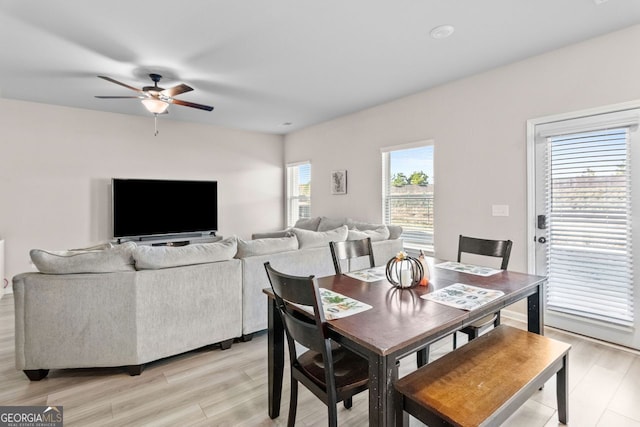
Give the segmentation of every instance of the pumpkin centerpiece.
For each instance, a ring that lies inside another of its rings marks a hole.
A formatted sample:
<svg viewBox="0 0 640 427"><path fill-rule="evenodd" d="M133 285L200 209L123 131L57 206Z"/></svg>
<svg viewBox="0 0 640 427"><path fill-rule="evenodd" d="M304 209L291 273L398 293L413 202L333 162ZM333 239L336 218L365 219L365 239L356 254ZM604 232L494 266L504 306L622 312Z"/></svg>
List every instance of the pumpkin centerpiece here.
<svg viewBox="0 0 640 427"><path fill-rule="evenodd" d="M386 279L394 286L400 288L410 288L419 284L424 275L424 270L421 262L417 259L409 256L404 252L399 252L396 256L388 261L386 267Z"/></svg>

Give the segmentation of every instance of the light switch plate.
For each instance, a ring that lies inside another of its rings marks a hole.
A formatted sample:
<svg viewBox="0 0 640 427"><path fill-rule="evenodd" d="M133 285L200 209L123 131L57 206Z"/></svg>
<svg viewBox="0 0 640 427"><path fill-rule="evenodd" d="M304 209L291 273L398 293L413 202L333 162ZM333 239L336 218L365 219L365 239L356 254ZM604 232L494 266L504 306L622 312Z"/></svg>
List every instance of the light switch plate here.
<svg viewBox="0 0 640 427"><path fill-rule="evenodd" d="M508 217L509 215L509 205L492 205L492 215L495 216L503 216Z"/></svg>

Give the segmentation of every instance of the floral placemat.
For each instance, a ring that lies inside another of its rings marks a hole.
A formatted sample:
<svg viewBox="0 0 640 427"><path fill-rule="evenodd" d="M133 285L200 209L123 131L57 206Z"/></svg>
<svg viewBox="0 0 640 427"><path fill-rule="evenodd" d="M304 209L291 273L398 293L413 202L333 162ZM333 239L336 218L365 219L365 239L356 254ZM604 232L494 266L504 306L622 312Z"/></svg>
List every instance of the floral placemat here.
<svg viewBox="0 0 640 427"><path fill-rule="evenodd" d="M370 309L373 307L354 299L324 288L319 288L320 296L326 320L333 320L347 317ZM313 315L313 308L307 305L293 304L296 306L310 314Z"/></svg>
<svg viewBox="0 0 640 427"><path fill-rule="evenodd" d="M370 309L373 307L354 299L324 288L320 288L319 290L321 298L326 319L329 320L333 320L350 316Z"/></svg>
<svg viewBox="0 0 640 427"><path fill-rule="evenodd" d="M442 289L421 296L421 298L434 301L443 304L465 310L473 310L504 295L504 292L497 290L492 290L459 283L455 283Z"/></svg>
<svg viewBox="0 0 640 427"><path fill-rule="evenodd" d="M465 264L457 262L445 262L435 265L435 267L456 271L466 273L477 275L485 277L493 275L501 272L502 270L486 267L469 264Z"/></svg>
<svg viewBox="0 0 640 427"><path fill-rule="evenodd" d="M344 274L355 279L367 282L374 282L386 279L386 266L378 266L380 267L375 267L346 273Z"/></svg>

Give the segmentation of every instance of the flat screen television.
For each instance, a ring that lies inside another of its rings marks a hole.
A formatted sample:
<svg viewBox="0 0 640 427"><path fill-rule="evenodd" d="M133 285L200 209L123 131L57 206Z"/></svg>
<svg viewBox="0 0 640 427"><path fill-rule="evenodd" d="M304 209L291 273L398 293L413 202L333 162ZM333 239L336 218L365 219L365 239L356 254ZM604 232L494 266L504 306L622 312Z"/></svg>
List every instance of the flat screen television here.
<svg viewBox="0 0 640 427"><path fill-rule="evenodd" d="M112 178L112 206L113 230L115 238L132 237L149 237L165 235L177 235L215 232L218 228L217 189L217 181L160 180L148 179L126 179Z"/></svg>

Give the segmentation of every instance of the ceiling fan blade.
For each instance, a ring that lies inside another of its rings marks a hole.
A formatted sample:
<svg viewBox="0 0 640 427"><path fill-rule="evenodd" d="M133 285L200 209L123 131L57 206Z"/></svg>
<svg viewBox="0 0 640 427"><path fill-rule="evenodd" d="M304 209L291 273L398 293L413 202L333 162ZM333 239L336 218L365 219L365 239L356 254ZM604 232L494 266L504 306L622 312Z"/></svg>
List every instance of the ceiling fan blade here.
<svg viewBox="0 0 640 427"><path fill-rule="evenodd" d="M142 92L142 90L126 84L118 81L109 77L105 76L96 76L98 77L111 82L122 86L134 91L138 92Z"/></svg>
<svg viewBox="0 0 640 427"><path fill-rule="evenodd" d="M187 92L191 91L194 89L189 86L185 84L181 84L174 87L166 89L161 92L161 94L171 97Z"/></svg>
<svg viewBox="0 0 640 427"><path fill-rule="evenodd" d="M196 108L208 111L212 111L215 107L184 101L176 99L171 99L167 101L174 104L175 104L189 107Z"/></svg>
<svg viewBox="0 0 640 427"><path fill-rule="evenodd" d="M95 96L96 98L105 99L143 99L147 97L139 96Z"/></svg>

